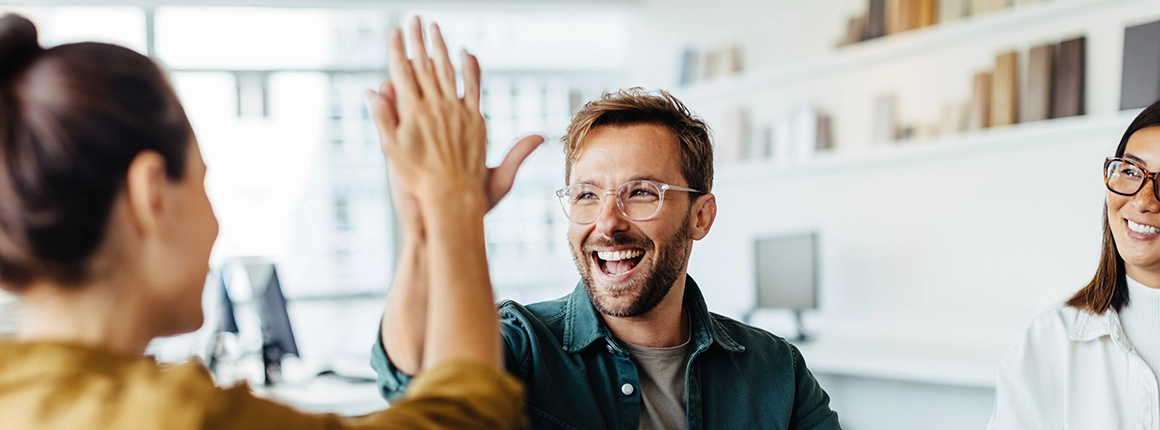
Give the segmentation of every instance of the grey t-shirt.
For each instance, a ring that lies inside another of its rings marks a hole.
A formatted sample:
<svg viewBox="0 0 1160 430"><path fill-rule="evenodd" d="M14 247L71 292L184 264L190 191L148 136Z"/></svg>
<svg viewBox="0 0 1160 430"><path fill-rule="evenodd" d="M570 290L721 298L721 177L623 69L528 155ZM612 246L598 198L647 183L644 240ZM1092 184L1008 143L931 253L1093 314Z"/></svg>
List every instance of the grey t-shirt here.
<svg viewBox="0 0 1160 430"><path fill-rule="evenodd" d="M622 341L622 345L637 366L642 399L639 430L663 429L686 429L686 368L692 348L690 341L676 347L658 348L641 347Z"/></svg>

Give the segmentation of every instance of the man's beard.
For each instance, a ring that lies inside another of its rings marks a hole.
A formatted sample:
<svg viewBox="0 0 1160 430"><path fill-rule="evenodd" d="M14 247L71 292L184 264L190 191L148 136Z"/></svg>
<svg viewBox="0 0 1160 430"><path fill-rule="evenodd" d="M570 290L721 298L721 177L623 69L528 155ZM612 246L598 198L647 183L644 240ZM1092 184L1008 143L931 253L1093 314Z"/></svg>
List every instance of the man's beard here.
<svg viewBox="0 0 1160 430"><path fill-rule="evenodd" d="M583 283L595 309L603 315L618 317L633 317L645 314L653 310L667 295L682 272L686 261L688 238L688 216L679 230L672 235L671 239L659 245L643 236L618 235L611 238L590 239L582 246L579 253L575 247L570 247ZM592 254L597 247L601 248L624 247L632 247L644 250L647 256L651 256L655 264L648 268L648 272L635 276L633 280L626 284L616 286L605 291L598 290L591 272ZM610 304L604 302L601 292L611 292L616 296L636 293L636 296L628 306L621 309L613 309Z"/></svg>

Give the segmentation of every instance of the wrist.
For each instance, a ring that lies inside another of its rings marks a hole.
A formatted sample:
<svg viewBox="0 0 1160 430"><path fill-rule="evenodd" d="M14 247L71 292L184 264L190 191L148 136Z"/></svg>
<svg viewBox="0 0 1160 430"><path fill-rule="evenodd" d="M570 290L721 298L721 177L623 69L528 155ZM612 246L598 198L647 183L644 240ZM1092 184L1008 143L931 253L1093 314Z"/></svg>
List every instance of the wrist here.
<svg viewBox="0 0 1160 430"><path fill-rule="evenodd" d="M423 187L417 191L416 197L425 220L430 215L437 215L437 218L443 218L449 215L460 215L466 217L476 217L481 218L487 211L487 199L481 186L453 186L446 183L441 183L436 185ZM420 231L416 233L424 233Z"/></svg>

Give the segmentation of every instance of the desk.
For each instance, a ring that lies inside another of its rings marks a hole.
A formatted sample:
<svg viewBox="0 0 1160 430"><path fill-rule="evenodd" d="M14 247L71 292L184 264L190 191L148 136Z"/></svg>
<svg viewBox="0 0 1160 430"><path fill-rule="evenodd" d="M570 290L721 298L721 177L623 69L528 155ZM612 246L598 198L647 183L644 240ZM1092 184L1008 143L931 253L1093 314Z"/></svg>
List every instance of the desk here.
<svg viewBox="0 0 1160 430"><path fill-rule="evenodd" d="M388 408L388 404L380 395L376 383L353 383L337 378L321 376L303 383L289 383L279 384L271 387L257 386L253 388L256 395L280 402L307 413L333 413L349 417L365 415Z"/></svg>
<svg viewBox="0 0 1160 430"><path fill-rule="evenodd" d="M860 377L965 387L993 389L999 362L1008 345L1000 343L978 345L972 344L950 344L928 343L917 341L895 342L833 337L821 337L817 340L796 343L812 373Z"/></svg>

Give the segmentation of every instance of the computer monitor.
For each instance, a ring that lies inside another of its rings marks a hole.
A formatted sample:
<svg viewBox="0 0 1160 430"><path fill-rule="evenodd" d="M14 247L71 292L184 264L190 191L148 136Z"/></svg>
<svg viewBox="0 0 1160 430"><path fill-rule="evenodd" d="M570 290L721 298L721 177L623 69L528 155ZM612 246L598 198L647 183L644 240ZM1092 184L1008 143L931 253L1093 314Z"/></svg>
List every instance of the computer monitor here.
<svg viewBox="0 0 1160 430"><path fill-rule="evenodd" d="M239 334L239 329L235 314L234 304L229 294L227 282L224 271L219 271L219 276L220 296L218 301L217 330L218 333L226 333Z"/></svg>
<svg viewBox="0 0 1160 430"><path fill-rule="evenodd" d="M756 239L754 247L755 253L756 309L780 308L793 310L798 330L798 340L804 340L808 338L801 323L801 311L817 307L818 264L817 259L817 235L813 232L775 236Z"/></svg>
<svg viewBox="0 0 1160 430"><path fill-rule="evenodd" d="M244 265L253 290L253 297L258 303L257 307L262 333L262 355L265 368L264 384L271 385L281 379L281 361L288 355L300 356L288 314L285 298L281 289L280 282L276 269L272 263L260 262L249 262Z"/></svg>
<svg viewBox="0 0 1160 430"><path fill-rule="evenodd" d="M217 296L209 302L212 309L211 331L209 335L208 348L206 355L206 364L211 371L215 370L219 359L225 352L223 337L227 334L237 335L239 330L235 312L234 304L229 295L228 283L225 270L218 270L218 287Z"/></svg>

